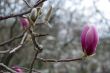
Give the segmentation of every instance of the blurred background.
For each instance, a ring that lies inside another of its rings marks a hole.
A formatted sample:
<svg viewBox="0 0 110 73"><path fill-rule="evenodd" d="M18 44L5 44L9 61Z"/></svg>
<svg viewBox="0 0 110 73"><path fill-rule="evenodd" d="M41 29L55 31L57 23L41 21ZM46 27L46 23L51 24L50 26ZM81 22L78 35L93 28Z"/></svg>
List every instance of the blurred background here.
<svg viewBox="0 0 110 73"><path fill-rule="evenodd" d="M36 33L42 34L47 33L45 34L49 34L49 36L46 36L37 38L37 40L42 47L43 47L43 51L39 56L39 57L48 59L64 59L77 58L81 57L83 53L82 50L80 40L80 36L82 28L85 24L95 25L97 27L100 40L97 49L96 54L85 61L79 61L63 63L45 63L37 61L36 62L34 66L34 68L42 72L43 73L110 73L110 25L110 0L47 0L44 4L42 8L42 14L40 18L41 22L42 21L49 7L52 6L53 8L52 15L49 22L51 26L52 27L49 27L45 25L38 25L35 30L36 30ZM9 66L17 65L23 67L29 68L29 67L34 55L33 45L31 41L27 40L21 49L13 56L12 56L10 61ZM21 34L22 30L21 26L20 26L18 21L17 18L11 18L9 19L0 21L0 43L9 39L19 34ZM0 16L4 16L16 13L25 12L28 8L28 7L23 0L0 0ZM5 50L16 47L18 45L19 45L21 39L18 39L6 45L2 46L0 46L0 50ZM27 0L31 6L34 5L37 0ZM7 54L0 54L0 60L2 60L6 55Z"/></svg>

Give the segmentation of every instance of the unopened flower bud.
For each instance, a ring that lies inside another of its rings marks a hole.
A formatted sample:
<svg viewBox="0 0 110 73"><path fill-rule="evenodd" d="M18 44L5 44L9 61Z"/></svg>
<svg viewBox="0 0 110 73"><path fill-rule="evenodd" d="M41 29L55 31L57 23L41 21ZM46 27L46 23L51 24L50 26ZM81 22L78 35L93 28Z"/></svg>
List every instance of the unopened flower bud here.
<svg viewBox="0 0 110 73"><path fill-rule="evenodd" d="M33 8L30 14L30 17L33 22L35 22L35 21L37 17L37 9L35 8Z"/></svg>
<svg viewBox="0 0 110 73"><path fill-rule="evenodd" d="M27 18L20 18L19 21L22 27L25 29L29 27L29 22Z"/></svg>
<svg viewBox="0 0 110 73"><path fill-rule="evenodd" d="M46 15L44 20L48 22L50 20L52 12L52 7L51 5Z"/></svg>
<svg viewBox="0 0 110 73"><path fill-rule="evenodd" d="M84 52L86 56L93 55L96 51L96 49L99 39L98 33L96 28L94 27L96 26L90 25L92 26L86 25L85 25L82 31L81 37L81 41L83 52Z"/></svg>
<svg viewBox="0 0 110 73"><path fill-rule="evenodd" d="M23 73L23 71L20 67L16 66L14 66L11 68L17 72L15 73Z"/></svg>

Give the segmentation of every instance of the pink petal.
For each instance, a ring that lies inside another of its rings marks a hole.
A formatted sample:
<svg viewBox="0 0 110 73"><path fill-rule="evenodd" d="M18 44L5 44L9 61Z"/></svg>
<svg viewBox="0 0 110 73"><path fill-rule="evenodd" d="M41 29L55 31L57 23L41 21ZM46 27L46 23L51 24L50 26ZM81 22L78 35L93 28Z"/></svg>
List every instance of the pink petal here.
<svg viewBox="0 0 110 73"><path fill-rule="evenodd" d="M18 66L13 66L12 68L18 73L23 73L23 70Z"/></svg>
<svg viewBox="0 0 110 73"><path fill-rule="evenodd" d="M88 31L90 27L88 26L90 25L85 25L81 34L81 41L83 52L85 47L86 48L85 38Z"/></svg>
<svg viewBox="0 0 110 73"><path fill-rule="evenodd" d="M27 28L29 26L29 22L27 18L20 18L19 23L20 21L20 23L23 28Z"/></svg>
<svg viewBox="0 0 110 73"><path fill-rule="evenodd" d="M86 38L85 42L86 40L86 50L85 48L87 55L91 55L92 54L96 51L96 47L98 42L98 36L96 28L93 26L92 25L87 33Z"/></svg>

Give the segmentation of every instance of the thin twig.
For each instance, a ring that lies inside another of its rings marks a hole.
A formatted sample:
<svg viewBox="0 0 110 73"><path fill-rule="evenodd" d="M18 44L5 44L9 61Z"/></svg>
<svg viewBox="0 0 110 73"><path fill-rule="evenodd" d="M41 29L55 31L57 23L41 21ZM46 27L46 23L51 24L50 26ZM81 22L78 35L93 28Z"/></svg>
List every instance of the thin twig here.
<svg viewBox="0 0 110 73"><path fill-rule="evenodd" d="M49 59L37 58L39 60L43 62L66 62L79 61L84 59L82 58L70 59L63 59L61 60Z"/></svg>
<svg viewBox="0 0 110 73"><path fill-rule="evenodd" d="M23 46L23 45L28 33L26 32L25 32L23 37L19 45L10 51L9 53L13 53L14 52Z"/></svg>
<svg viewBox="0 0 110 73"><path fill-rule="evenodd" d="M33 7L22 13L21 12L17 14L13 14L6 16L0 16L0 20L4 20L10 18L20 16L30 13L32 9L36 7L45 1L47 0L42 0L38 2L33 6Z"/></svg>
<svg viewBox="0 0 110 73"><path fill-rule="evenodd" d="M36 60L36 58L39 53L39 51L36 51L35 55L30 67L29 73L32 73L32 69Z"/></svg>
<svg viewBox="0 0 110 73"><path fill-rule="evenodd" d="M8 44L17 39L21 38L23 36L24 32L23 33L12 38L7 41L0 43L0 46L4 46L2 45Z"/></svg>
<svg viewBox="0 0 110 73"><path fill-rule="evenodd" d="M0 63L0 66L4 67L4 68L12 73L16 73L17 72L13 70L7 66L2 63Z"/></svg>
<svg viewBox="0 0 110 73"><path fill-rule="evenodd" d="M40 34L34 33L34 36L37 37L48 36L50 34Z"/></svg>
<svg viewBox="0 0 110 73"><path fill-rule="evenodd" d="M71 39L71 40L63 44L61 48L62 50L64 48L73 42L74 38Z"/></svg>
<svg viewBox="0 0 110 73"><path fill-rule="evenodd" d="M42 48L40 47L36 41L35 35L33 33L31 29L29 29L29 32L31 36L35 49L37 48L34 58L31 64L29 73L32 73L32 69L38 55L38 54L42 52Z"/></svg>
<svg viewBox="0 0 110 73"><path fill-rule="evenodd" d="M27 1L28 0L23 0L29 8L33 8L32 7Z"/></svg>
<svg viewBox="0 0 110 73"><path fill-rule="evenodd" d="M0 51L0 54L3 54L9 52L11 50L7 49L9 50Z"/></svg>
<svg viewBox="0 0 110 73"><path fill-rule="evenodd" d="M23 31L23 33L17 36L16 36L9 40L4 42L0 43L0 46L2 46L6 44L10 43L16 39L18 39L22 37L24 33ZM35 44L35 37L38 37L46 36L50 34L38 34L34 33L34 36L36 36L32 38L34 39L33 40L34 44ZM0 51L0 53L6 53L10 51L8 50L4 50L6 51ZM21 47L21 45L20 45L15 48L17 48ZM37 49L39 47L40 48L37 44ZM67 45L66 43L65 45Z"/></svg>
<svg viewBox="0 0 110 73"><path fill-rule="evenodd" d="M38 44L36 41L35 35L33 34L32 30L29 29L29 32L31 36L32 40L33 43L36 48L40 51L42 51L42 49Z"/></svg>

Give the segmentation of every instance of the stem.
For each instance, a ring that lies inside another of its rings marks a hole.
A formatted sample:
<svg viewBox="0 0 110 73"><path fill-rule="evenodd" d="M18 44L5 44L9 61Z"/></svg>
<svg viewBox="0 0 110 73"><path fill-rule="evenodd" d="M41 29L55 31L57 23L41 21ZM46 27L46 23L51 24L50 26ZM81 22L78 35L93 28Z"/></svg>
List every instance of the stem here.
<svg viewBox="0 0 110 73"><path fill-rule="evenodd" d="M67 62L78 61L79 59L79 61L84 59L82 58L70 59L64 59L60 60L50 59L47 59L39 58L37 59L43 62Z"/></svg>
<svg viewBox="0 0 110 73"><path fill-rule="evenodd" d="M32 69L34 65L36 58L39 52L38 50L35 54L34 58L31 64L29 73L32 73Z"/></svg>

